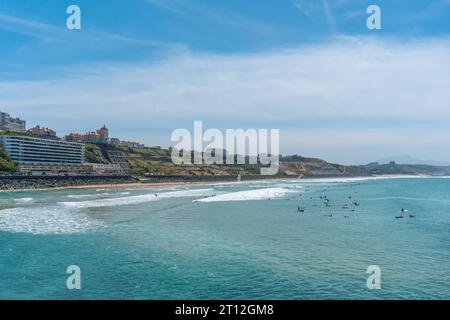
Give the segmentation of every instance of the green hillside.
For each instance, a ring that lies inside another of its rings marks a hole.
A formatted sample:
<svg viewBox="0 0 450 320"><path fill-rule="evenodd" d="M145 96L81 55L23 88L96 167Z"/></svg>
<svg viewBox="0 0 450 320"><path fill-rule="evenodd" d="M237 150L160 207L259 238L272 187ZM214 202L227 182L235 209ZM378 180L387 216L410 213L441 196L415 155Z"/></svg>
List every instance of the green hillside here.
<svg viewBox="0 0 450 320"><path fill-rule="evenodd" d="M259 164L253 165L204 165L192 164L176 165L171 162L171 149L163 149L158 147L130 148L109 144L102 145L86 145L86 161L97 163L109 163L108 156L108 151L122 151L126 156L133 175L139 176L152 175L202 176L251 175L256 175L260 174L260 170L263 166ZM321 159L304 157L297 155L280 157L280 169L278 173L279 176L297 176L301 175L310 176L329 176L352 175L368 175L367 171L360 167L338 165L329 163Z"/></svg>
<svg viewBox="0 0 450 320"><path fill-rule="evenodd" d="M195 165L191 164L177 165L173 164L171 158L172 149L163 149L159 147L130 148L108 144L103 146L103 158L107 159L106 154L108 150L124 151L133 174L139 176L149 174L171 175L192 176L234 175L240 174L242 175L259 174L261 166L257 165Z"/></svg>
<svg viewBox="0 0 450 320"><path fill-rule="evenodd" d="M174 165L171 160L171 149L165 149L158 147L130 148L107 143L109 144L85 144L85 161L91 163L101 163L106 164L111 163L108 152L115 151L122 151L133 175L138 176L164 175L187 176L199 176L256 175L260 174L261 165L207 165L203 164L199 165L194 164ZM419 165L407 165L395 164L383 165L373 164L361 166L348 166L333 164L321 159L305 157L298 155L280 156L280 169L277 176L331 177L348 176L361 176L391 174L432 175L450 175L450 168ZM0 147L0 172L7 173L17 171L17 166L8 156L4 150Z"/></svg>

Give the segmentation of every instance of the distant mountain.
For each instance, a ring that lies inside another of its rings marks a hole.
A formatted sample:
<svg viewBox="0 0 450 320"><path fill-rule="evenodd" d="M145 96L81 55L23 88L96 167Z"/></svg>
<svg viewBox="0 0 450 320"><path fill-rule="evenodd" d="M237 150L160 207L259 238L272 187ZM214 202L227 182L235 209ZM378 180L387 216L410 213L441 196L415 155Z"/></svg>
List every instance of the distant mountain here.
<svg viewBox="0 0 450 320"><path fill-rule="evenodd" d="M399 164L420 165L442 166L446 166L450 165L450 162L441 162L433 160L428 159L430 160L419 159L412 157L408 155L403 155L399 156L394 156L381 159L377 161L378 163L382 164L386 164L394 161L395 163Z"/></svg>

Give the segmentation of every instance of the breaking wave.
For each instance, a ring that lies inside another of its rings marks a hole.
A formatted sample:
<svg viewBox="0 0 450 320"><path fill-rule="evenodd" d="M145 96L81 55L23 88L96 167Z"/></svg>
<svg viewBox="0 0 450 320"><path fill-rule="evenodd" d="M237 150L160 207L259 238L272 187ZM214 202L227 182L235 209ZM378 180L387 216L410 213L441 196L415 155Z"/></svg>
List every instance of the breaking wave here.
<svg viewBox="0 0 450 320"><path fill-rule="evenodd" d="M265 188L263 189L251 190L235 192L218 195L202 199L195 200L193 201L200 202L213 202L236 201L259 200L265 200L277 198L284 196L287 194L295 192L296 191L283 188Z"/></svg>
<svg viewBox="0 0 450 320"><path fill-rule="evenodd" d="M95 194L87 194L71 195L67 195L68 198L77 199L90 198L102 196L107 196L110 194L108 193L97 193Z"/></svg>
<svg viewBox="0 0 450 320"><path fill-rule="evenodd" d="M307 178L298 180L298 182L317 183L347 183L360 182L376 180L397 179L399 179L420 178L419 176L405 175L388 175L384 176L380 175L380 176L355 177L346 177L324 178Z"/></svg>
<svg viewBox="0 0 450 320"><path fill-rule="evenodd" d="M186 190L169 192L159 193L154 193L134 196L114 198L93 200L91 201L69 202L61 202L61 204L67 207L78 208L85 208L106 207L127 205L131 205L149 202L154 201L161 199L181 197L188 197L207 196L213 194L213 189L196 189L192 190Z"/></svg>
<svg viewBox="0 0 450 320"><path fill-rule="evenodd" d="M28 198L18 198L13 200L20 203L25 203L32 202L34 199L30 197L26 197Z"/></svg>
<svg viewBox="0 0 450 320"><path fill-rule="evenodd" d="M0 210L0 230L10 232L20 233L45 234L67 234L83 232L103 226L101 221L95 220L80 212L59 206L54 206L50 207L40 207L28 208L22 207Z"/></svg>

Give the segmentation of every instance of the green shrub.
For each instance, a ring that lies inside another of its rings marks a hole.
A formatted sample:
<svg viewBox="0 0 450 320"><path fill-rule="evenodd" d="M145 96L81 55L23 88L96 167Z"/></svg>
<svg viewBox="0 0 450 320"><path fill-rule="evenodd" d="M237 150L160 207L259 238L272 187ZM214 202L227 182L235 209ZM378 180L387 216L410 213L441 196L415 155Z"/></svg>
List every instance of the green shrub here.
<svg viewBox="0 0 450 320"><path fill-rule="evenodd" d="M17 171L17 164L9 158L8 154L7 154L3 148L3 147L0 146L0 171L7 172L13 172Z"/></svg>

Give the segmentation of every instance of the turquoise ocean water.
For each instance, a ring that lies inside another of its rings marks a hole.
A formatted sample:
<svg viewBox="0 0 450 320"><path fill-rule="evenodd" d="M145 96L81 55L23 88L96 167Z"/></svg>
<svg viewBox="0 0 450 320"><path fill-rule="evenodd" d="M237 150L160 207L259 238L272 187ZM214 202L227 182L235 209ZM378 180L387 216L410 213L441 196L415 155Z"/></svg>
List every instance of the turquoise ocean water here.
<svg viewBox="0 0 450 320"><path fill-rule="evenodd" d="M450 178L396 178L362 179L288 180L170 187L149 189L99 189L17 192L0 194L0 298L7 299L295 299L450 299ZM68 290L66 286L66 267L77 264L81 269L82 290ZM378 265L381 269L381 290L369 290L366 285L368 265ZM402 207L409 210L403 219L395 219ZM325 207L322 198L326 195L331 207ZM296 212L298 206L305 208L305 213Z"/></svg>

